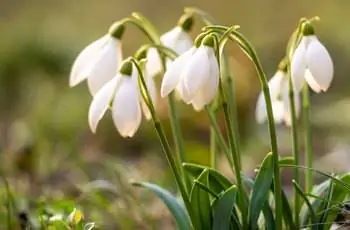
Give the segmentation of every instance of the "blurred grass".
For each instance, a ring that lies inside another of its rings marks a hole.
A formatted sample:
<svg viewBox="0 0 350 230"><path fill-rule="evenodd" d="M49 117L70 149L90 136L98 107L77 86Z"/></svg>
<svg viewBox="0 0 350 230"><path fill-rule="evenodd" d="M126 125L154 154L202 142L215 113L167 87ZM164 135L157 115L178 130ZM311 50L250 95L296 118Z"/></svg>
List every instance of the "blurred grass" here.
<svg viewBox="0 0 350 230"><path fill-rule="evenodd" d="M88 217L107 227L123 229L151 229L174 224L163 206L155 199L149 200L149 195L133 189L128 183L128 179L150 180L170 187L174 186L170 173L163 173L167 170L157 139L150 124L144 122L136 137L131 140L120 139L113 126L110 118L104 119L95 136L88 130L87 115L90 98L85 83L71 90L68 86L68 78L71 65L78 52L90 42L105 33L112 22L128 15L133 11L140 11L153 22L163 32L169 30L176 22L185 6L197 6L209 12L225 25L239 24L242 31L256 47L268 76L273 74L280 59L283 55L287 39L300 17L317 15L322 17L315 30L328 49L335 63L335 79L328 93L312 96L312 113L316 153L321 157L349 139L349 82L348 55L350 48L350 32L347 28L349 1L304 1L300 0L283 2L277 0L259 1L210 1L174 1L138 0L120 1L104 0L100 1L84 0L69 1L37 0L3 0L0 4L0 92L0 146L1 168L9 180L17 198L22 198L28 203L43 199L52 204L71 200L81 206ZM236 78L238 105L242 143L245 156L244 168L248 173L263 157L269 147L265 126L257 126L254 121L255 100L259 92L258 82L252 65L233 44L230 48L232 68ZM194 113L186 105L180 105L188 160L208 165L208 122L205 114ZM123 196L113 197L100 194L82 202L78 199L82 192L78 187L95 180L105 180L116 186L117 191L124 191ZM123 42L125 55L131 55L139 45L147 41L133 28L128 29ZM290 140L288 129L278 127L280 148L283 154L290 154ZM161 101L160 112L170 136L170 129L167 118L166 104ZM345 157L337 155L340 171L349 168L341 162ZM123 165L122 170L112 173L115 169ZM130 206L134 212L129 216ZM345 153L350 149L346 144Z"/></svg>

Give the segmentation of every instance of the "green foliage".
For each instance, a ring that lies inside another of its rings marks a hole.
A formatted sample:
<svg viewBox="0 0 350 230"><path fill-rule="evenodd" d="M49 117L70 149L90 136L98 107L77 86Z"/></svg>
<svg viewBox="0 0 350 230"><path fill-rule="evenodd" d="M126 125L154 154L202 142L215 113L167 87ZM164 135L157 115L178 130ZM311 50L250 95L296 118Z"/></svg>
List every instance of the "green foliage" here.
<svg viewBox="0 0 350 230"><path fill-rule="evenodd" d="M181 230L189 230L191 229L191 225L186 211L183 206L176 197L175 197L166 190L154 184L152 184L145 182L133 182L133 185L136 186L144 188L154 193L158 198L162 200L169 210L174 217L178 227Z"/></svg>

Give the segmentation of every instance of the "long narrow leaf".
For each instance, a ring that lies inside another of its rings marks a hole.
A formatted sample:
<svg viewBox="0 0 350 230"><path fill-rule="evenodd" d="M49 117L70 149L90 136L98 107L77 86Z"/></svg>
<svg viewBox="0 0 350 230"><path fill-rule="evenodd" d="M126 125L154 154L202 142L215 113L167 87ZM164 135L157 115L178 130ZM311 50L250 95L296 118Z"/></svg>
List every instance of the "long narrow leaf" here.
<svg viewBox="0 0 350 230"><path fill-rule="evenodd" d="M210 198L208 192L203 190L197 183L194 183L193 187L192 188L190 196L190 200L195 218L196 222L195 227L201 230L210 230L211 225L212 221L212 216L210 204ZM199 176L196 180L201 183L207 186L208 184L209 170L205 169Z"/></svg>
<svg viewBox="0 0 350 230"><path fill-rule="evenodd" d="M261 166L255 181L253 189L251 196L251 200L249 208L248 217L249 215L249 223L250 229L256 229L258 224L258 219L265 202L268 198L268 196L270 188L273 178L273 160L272 155L270 152L265 158Z"/></svg>
<svg viewBox="0 0 350 230"><path fill-rule="evenodd" d="M286 167L297 168L307 170L313 171L328 178L329 178L334 181L334 183L338 184L342 186L350 192L350 185L329 174L323 172L312 168L307 168L309 167L295 165L285 164L281 164L280 167Z"/></svg>
<svg viewBox="0 0 350 230"><path fill-rule="evenodd" d="M141 187L146 189L152 192L159 198L162 200L169 210L174 217L178 227L181 230L192 230L191 225L186 211L183 206L179 202L176 197L171 194L171 193L157 185L145 182L133 182L132 184L135 186Z"/></svg>
<svg viewBox="0 0 350 230"><path fill-rule="evenodd" d="M336 184L333 187L333 193L332 198L330 202L333 204L337 204L338 205L342 203L346 198L349 194L349 193L347 190L340 186ZM335 220L338 213L339 213L338 210L335 212L328 212L327 219L326 217L325 223L327 223L324 227L325 229L329 229L331 225L330 223L335 221L333 220ZM348 184L350 184L350 173L347 173L339 177L340 180Z"/></svg>
<svg viewBox="0 0 350 230"><path fill-rule="evenodd" d="M293 185L298 193L303 199L308 208L310 213L311 223L314 224L315 224L316 216L315 212L312 207L309 200L304 193L301 188L295 180L292 181ZM317 230L317 225L312 225L312 229L315 230ZM296 223L297 225L300 223Z"/></svg>
<svg viewBox="0 0 350 230"><path fill-rule="evenodd" d="M229 229L230 227L230 221L232 214L232 210L234 209L237 191L237 189L235 185L233 185L233 186L226 190L223 194L213 205L213 210L214 214L213 221L213 225L212 230L220 230Z"/></svg>

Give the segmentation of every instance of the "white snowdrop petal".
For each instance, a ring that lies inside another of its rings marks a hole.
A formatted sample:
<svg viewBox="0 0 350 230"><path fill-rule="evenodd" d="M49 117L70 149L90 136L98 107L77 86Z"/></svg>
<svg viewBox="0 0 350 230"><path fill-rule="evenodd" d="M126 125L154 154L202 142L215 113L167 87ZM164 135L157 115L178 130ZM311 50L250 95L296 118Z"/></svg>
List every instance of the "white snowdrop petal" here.
<svg viewBox="0 0 350 230"><path fill-rule="evenodd" d="M172 48L176 53L181 54L188 50L189 49L193 46L193 42L191 38L188 33L182 30L181 31L174 46Z"/></svg>
<svg viewBox="0 0 350 230"><path fill-rule="evenodd" d="M279 100L277 100L272 102L272 107L274 119L274 122L277 124L281 124L283 122L285 113L285 108L283 102Z"/></svg>
<svg viewBox="0 0 350 230"><path fill-rule="evenodd" d="M147 56L146 69L147 73L152 76L156 76L158 74L162 71L162 66L161 59L158 52L155 48L150 48L147 52Z"/></svg>
<svg viewBox="0 0 350 230"><path fill-rule="evenodd" d="M182 28L177 26L162 35L160 39L164 46L168 47L169 48L174 50L176 45L176 43L181 35L182 29Z"/></svg>
<svg viewBox="0 0 350 230"><path fill-rule="evenodd" d="M312 90L317 93L320 93L322 90L321 86L318 84L316 80L312 74L309 69L306 69L305 73L305 77L304 75L306 81Z"/></svg>
<svg viewBox="0 0 350 230"><path fill-rule="evenodd" d="M181 77L184 81L184 85L187 90L189 94L192 98L196 95L197 91L202 87L209 78L210 76L210 67L213 63L209 63L209 53L212 52L212 48L210 48L206 46L201 46L193 55L192 59L182 74Z"/></svg>
<svg viewBox="0 0 350 230"><path fill-rule="evenodd" d="M195 48L191 48L191 49L187 51L174 60L169 66L169 67L165 73L162 81L161 88L161 97L165 97L176 88L176 87L180 81L180 77L181 73L186 66L187 66L189 61L192 56L192 55L195 50Z"/></svg>
<svg viewBox="0 0 350 230"><path fill-rule="evenodd" d="M287 126L290 126L291 124L291 113L289 96L288 79L287 79L283 82L282 83L281 94L281 98L283 102L284 106L284 120ZM301 109L300 98L300 94L298 91L294 90L294 102L295 106L296 118L298 118L300 114Z"/></svg>
<svg viewBox="0 0 350 230"><path fill-rule="evenodd" d="M193 98L193 97L189 92L185 86L184 79L180 79L180 81L178 85L176 87L176 91L179 95L182 100L187 104L190 104Z"/></svg>
<svg viewBox="0 0 350 230"><path fill-rule="evenodd" d="M157 103L157 94L155 82L152 76L146 76L145 78L148 90L153 104L156 109ZM142 110L146 119L149 120L152 118L151 115L151 114L147 106L147 105L143 99L142 97L141 99L141 104Z"/></svg>
<svg viewBox="0 0 350 230"><path fill-rule="evenodd" d="M138 94L137 86L132 78L123 77L120 83L118 90L115 95L112 106L112 115L113 121L119 133L124 137L132 137L138 129L140 125L141 121L141 113L139 93Z"/></svg>
<svg viewBox="0 0 350 230"><path fill-rule="evenodd" d="M75 86L87 78L87 75L84 74L84 69L89 68L90 63L93 63L99 52L101 48L108 38L107 36L104 36L99 39L95 41L90 44L80 52L75 60L71 70L69 81L69 86L71 87Z"/></svg>
<svg viewBox="0 0 350 230"><path fill-rule="evenodd" d="M98 124L107 110L115 92L116 92L120 78L120 76L118 75L104 85L95 95L89 108L88 118L89 126L93 133L95 133Z"/></svg>
<svg viewBox="0 0 350 230"><path fill-rule="evenodd" d="M205 105L209 104L215 97L218 91L219 79L218 75L213 75L197 93L192 102L192 104L195 110L198 111L199 111L203 109Z"/></svg>
<svg viewBox="0 0 350 230"><path fill-rule="evenodd" d="M121 62L121 45L119 41L111 37L110 36L105 45L102 47L97 59L94 63L91 63L91 67L86 73L88 76L88 80L87 78L89 90L93 96L104 84L115 76Z"/></svg>
<svg viewBox="0 0 350 230"><path fill-rule="evenodd" d="M271 98L273 99L277 99L281 91L282 81L282 80L286 78L285 74L284 72L279 70L280 71L277 71L273 77L269 80L268 84Z"/></svg>
<svg viewBox="0 0 350 230"><path fill-rule="evenodd" d="M293 83L293 85L299 93L302 88L304 83L304 76L306 68L305 56L306 54L306 46L307 40L306 38L302 38L292 57L291 64L291 75Z"/></svg>
<svg viewBox="0 0 350 230"><path fill-rule="evenodd" d="M264 98L265 98L262 92L261 92L258 97L258 98L255 111L255 118L258 124L262 124L263 123L267 120L266 103Z"/></svg>
<svg viewBox="0 0 350 230"><path fill-rule="evenodd" d="M322 44L315 36L311 36L309 44L306 51L306 62L307 66L311 73L313 77L314 82L320 87L322 91L327 91L333 78L333 63L331 58L326 48Z"/></svg>

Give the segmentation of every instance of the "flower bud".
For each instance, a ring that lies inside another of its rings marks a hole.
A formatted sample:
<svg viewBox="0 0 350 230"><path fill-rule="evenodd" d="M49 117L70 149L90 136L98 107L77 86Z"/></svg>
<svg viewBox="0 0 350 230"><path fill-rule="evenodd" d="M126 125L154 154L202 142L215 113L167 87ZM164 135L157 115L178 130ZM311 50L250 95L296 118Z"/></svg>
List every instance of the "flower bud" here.
<svg viewBox="0 0 350 230"><path fill-rule="evenodd" d="M189 32L192 29L194 21L193 19L193 15L191 14L186 14L182 15L178 22L178 26L182 28L185 32Z"/></svg>
<svg viewBox="0 0 350 230"><path fill-rule="evenodd" d="M123 75L127 76L131 76L132 74L133 65L131 61L128 59L126 59L121 65L119 69L119 72Z"/></svg>
<svg viewBox="0 0 350 230"><path fill-rule="evenodd" d="M108 33L115 38L120 40L122 37L124 33L125 29L125 28L124 24L119 22L116 22L112 24L109 29Z"/></svg>

